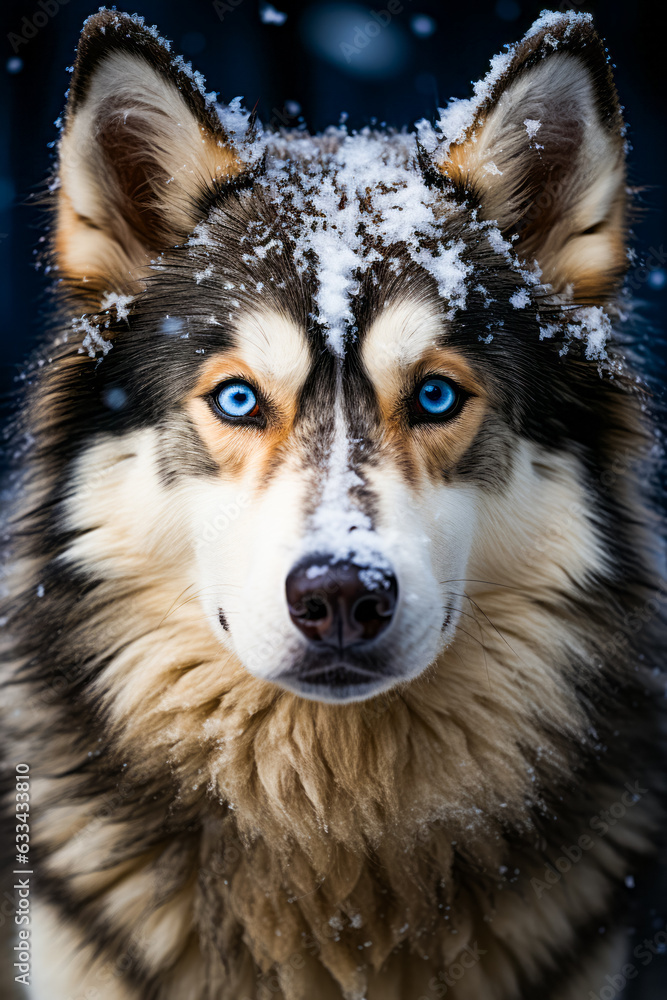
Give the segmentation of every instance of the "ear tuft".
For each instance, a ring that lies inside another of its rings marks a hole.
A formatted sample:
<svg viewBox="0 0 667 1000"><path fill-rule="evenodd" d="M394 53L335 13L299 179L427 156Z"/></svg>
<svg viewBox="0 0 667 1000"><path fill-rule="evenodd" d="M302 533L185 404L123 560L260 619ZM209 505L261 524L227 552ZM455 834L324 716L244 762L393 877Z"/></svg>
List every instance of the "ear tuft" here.
<svg viewBox="0 0 667 1000"><path fill-rule="evenodd" d="M475 87L475 97L468 101L454 101L437 124L442 140L434 156L442 174L459 195L478 205L481 218L495 220L506 238L513 239L519 253L528 260L537 259L545 279L557 292L570 285L575 301L598 303L608 298L620 283L626 267L624 128L607 55L588 14L546 12L533 26L521 42L493 60L489 75Z"/></svg>
<svg viewBox="0 0 667 1000"><path fill-rule="evenodd" d="M139 18L104 9L86 21L78 47L59 152L59 182L55 252L60 271L70 283L85 285L86 292L135 291L145 274L152 256L182 241L206 213L213 195L250 166L252 131L238 98L221 116L215 104L215 94L205 94L203 77L170 52L170 44Z"/></svg>

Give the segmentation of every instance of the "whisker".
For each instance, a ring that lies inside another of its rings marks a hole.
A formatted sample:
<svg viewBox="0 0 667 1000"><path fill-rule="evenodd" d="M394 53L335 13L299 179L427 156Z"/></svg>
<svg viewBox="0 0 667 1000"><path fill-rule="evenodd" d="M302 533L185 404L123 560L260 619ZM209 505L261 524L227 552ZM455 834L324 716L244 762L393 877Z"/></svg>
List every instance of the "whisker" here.
<svg viewBox="0 0 667 1000"><path fill-rule="evenodd" d="M183 595L194 586L194 584L190 584L180 592L178 596L174 600L171 605L169 609L166 613L163 619L159 623L158 627L160 627L169 615L174 607Z"/></svg>
<svg viewBox="0 0 667 1000"><path fill-rule="evenodd" d="M506 589L525 594L530 594L530 591L524 588L515 587L511 585L491 581L468 578L462 578L456 579L453 578L438 582L441 586L445 586L451 583L457 583L461 582L466 583L473 583Z"/></svg>
<svg viewBox="0 0 667 1000"><path fill-rule="evenodd" d="M492 693L492 690L490 680L490 674L488 666L487 653L486 647L483 638L484 633L480 623L474 614L465 613L462 609L458 609L460 614L465 615L473 620L479 629L480 633L480 639L478 640L483 650L485 669L487 676L487 681L489 688L489 692ZM457 630L465 632L466 631L457 626ZM449 610L456 610L450 607Z"/></svg>
<svg viewBox="0 0 667 1000"><path fill-rule="evenodd" d="M459 626L458 631L459 631L470 638L470 639L478 644L484 649L484 644L481 639L478 638L469 632L465 629Z"/></svg>
<svg viewBox="0 0 667 1000"><path fill-rule="evenodd" d="M527 665L523 659L512 646L495 624L479 605L479 604L472 599L466 593L465 596L471 604L471 605L476 607L488 622L502 640L522 664Z"/></svg>
<svg viewBox="0 0 667 1000"><path fill-rule="evenodd" d="M160 626L170 615L174 614L190 603L197 600L208 591L221 592L225 592L233 589L237 591L241 589L240 585L226 584L215 584L202 588L176 606L172 605L160 623Z"/></svg>
<svg viewBox="0 0 667 1000"><path fill-rule="evenodd" d="M452 605L443 605L443 610L448 611L454 612L465 616L472 619L475 623L479 625L478 620L472 614L468 613L457 607Z"/></svg>

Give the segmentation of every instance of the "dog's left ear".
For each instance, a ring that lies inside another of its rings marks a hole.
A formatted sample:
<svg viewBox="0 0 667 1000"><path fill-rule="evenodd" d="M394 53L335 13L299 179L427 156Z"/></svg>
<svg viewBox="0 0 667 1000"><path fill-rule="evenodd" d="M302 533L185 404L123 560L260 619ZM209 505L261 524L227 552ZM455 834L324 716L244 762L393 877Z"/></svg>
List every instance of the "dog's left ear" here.
<svg viewBox="0 0 667 1000"><path fill-rule="evenodd" d="M593 29L590 14L547 14L538 21L521 43L495 59L489 76L476 89L479 97L473 122L457 135L457 117L466 106L457 101L446 113L442 123L446 138L453 139L439 169L465 198L477 204L482 218L496 220L504 236L512 240L522 258L539 261L544 280L559 290L571 285L575 301L602 302L615 291L626 269L625 174L623 124L608 59L602 42Z"/></svg>
<svg viewBox="0 0 667 1000"><path fill-rule="evenodd" d="M59 152L58 179L55 188L58 201L54 248L61 276L93 300L100 291L136 291L153 257L184 239L208 212L212 194L246 169L239 150L247 134L248 115L226 109L223 126L211 96L204 93L202 78L169 51L169 45L137 18L104 9L87 20L78 47Z"/></svg>

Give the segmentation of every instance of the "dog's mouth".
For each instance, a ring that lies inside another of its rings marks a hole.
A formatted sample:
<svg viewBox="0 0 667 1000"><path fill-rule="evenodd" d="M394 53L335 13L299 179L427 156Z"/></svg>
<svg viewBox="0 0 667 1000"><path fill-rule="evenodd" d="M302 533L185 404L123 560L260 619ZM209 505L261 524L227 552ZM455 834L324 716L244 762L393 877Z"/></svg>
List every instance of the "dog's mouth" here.
<svg viewBox="0 0 667 1000"><path fill-rule="evenodd" d="M281 686L308 699L341 702L360 700L370 697L391 686L397 679L386 670L367 662L362 664L354 661L353 655L339 651L333 652L327 655L315 657L308 656L305 662L298 663L274 676L272 680Z"/></svg>
<svg viewBox="0 0 667 1000"><path fill-rule="evenodd" d="M330 686L363 685L377 681L382 677L378 673L360 668L344 663L340 663L314 669L298 675L299 682L306 685L317 686L325 685Z"/></svg>

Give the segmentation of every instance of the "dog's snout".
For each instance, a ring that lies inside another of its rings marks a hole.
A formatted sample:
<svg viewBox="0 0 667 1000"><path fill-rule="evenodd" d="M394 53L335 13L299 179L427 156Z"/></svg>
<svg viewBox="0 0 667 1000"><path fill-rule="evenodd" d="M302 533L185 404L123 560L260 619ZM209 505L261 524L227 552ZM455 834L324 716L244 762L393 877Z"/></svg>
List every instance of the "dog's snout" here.
<svg viewBox="0 0 667 1000"><path fill-rule="evenodd" d="M286 594L290 616L294 624L309 640L342 649L376 639L391 623L396 606L398 587L395 575L382 569L362 567L349 563L335 563L317 556L301 563L289 573L286 583Z"/></svg>

